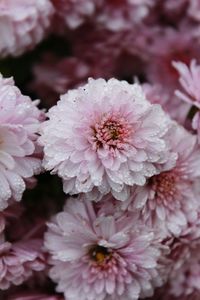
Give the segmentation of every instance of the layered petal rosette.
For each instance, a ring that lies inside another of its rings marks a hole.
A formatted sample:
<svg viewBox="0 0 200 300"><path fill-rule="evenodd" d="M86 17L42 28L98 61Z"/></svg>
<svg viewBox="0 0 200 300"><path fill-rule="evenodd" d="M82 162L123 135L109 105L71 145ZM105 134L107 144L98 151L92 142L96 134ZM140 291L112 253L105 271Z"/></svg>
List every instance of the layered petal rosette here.
<svg viewBox="0 0 200 300"><path fill-rule="evenodd" d="M16 56L20 55L26 51L31 49L42 40L51 24L50 21L54 11L53 6L49 0L2 0L0 2L0 34L1 38L0 47L0 57L4 57L9 55Z"/></svg>
<svg viewBox="0 0 200 300"><path fill-rule="evenodd" d="M119 81L115 79L111 79L108 81L101 79L94 80L90 79L88 84L75 90L71 90L67 94L63 95L57 105L51 108L48 114L49 120L44 123L41 129L41 136L39 140L44 147L44 167L48 170L52 170L52 173L57 173L63 180L65 193L75 194L80 193L93 193L95 198L98 193L101 196L110 192L119 200L124 200L128 198L131 185L138 185L143 186L147 178L152 176L158 172L157 164L161 164L169 159L168 143L165 139L166 134L171 126L171 122L161 108L160 105L150 104L145 97L140 86L136 84L131 85L124 81Z"/></svg>
<svg viewBox="0 0 200 300"><path fill-rule="evenodd" d="M24 192L26 185L25 181L30 178L35 174L39 173L41 169L41 160L36 157L37 148L38 128L43 115L37 107L38 102L32 102L30 98L22 95L19 89L14 84L13 79L5 79L0 75L0 211L8 206L8 200L11 198L18 201L21 200L22 194Z"/></svg>
<svg viewBox="0 0 200 300"><path fill-rule="evenodd" d="M152 176L144 187L136 188L135 191L129 201L129 209L139 209L142 217L145 222L160 229L163 228L167 235L173 235L178 236L191 225L196 223L198 217L199 197L200 196L198 184L200 173L199 167L200 157L200 151L197 142L197 137L193 135L180 126L176 124L175 125L169 137L173 151L177 153L177 158L174 157L174 162L167 163L161 166L159 174Z"/></svg>
<svg viewBox="0 0 200 300"><path fill-rule="evenodd" d="M56 215L51 223L47 224L49 228L45 237L45 245L51 256L50 262L53 266L50 272L50 276L57 284L57 291L64 293L66 299L72 300L88 300L92 299L103 300L137 300L140 296L145 297L153 294L154 287L162 285L162 271L166 248L163 247L152 231L146 227L131 213L127 213L119 214L112 206L112 216L110 213L110 203L106 214L106 207L102 210L96 208L94 202L85 200L83 196L78 199L68 199L64 211Z"/></svg>
<svg viewBox="0 0 200 300"><path fill-rule="evenodd" d="M46 258L42 250L42 239L36 239L21 241L14 243L7 242L1 233L0 240L0 289L4 290L8 289L11 285L19 285L32 276L34 271L35 272L44 270L46 266Z"/></svg>

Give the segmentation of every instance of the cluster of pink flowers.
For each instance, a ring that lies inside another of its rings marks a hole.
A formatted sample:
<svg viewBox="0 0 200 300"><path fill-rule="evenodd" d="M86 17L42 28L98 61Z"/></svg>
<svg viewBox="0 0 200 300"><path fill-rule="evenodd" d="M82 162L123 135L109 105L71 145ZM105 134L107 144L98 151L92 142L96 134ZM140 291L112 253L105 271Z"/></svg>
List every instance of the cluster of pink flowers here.
<svg viewBox="0 0 200 300"><path fill-rule="evenodd" d="M42 0L1 0L0 5L0 299L11 300L200 300L200 70L200 4L199 0Z"/></svg>

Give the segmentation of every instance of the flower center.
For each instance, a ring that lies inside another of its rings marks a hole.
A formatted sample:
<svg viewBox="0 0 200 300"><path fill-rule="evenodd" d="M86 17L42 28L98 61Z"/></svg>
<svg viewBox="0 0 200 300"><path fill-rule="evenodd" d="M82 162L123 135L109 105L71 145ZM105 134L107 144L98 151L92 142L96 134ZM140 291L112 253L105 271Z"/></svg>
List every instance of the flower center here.
<svg viewBox="0 0 200 300"><path fill-rule="evenodd" d="M162 203L166 201L173 200L175 195L177 192L176 184L177 178L176 174L175 173L170 171L167 171L155 176L154 176L150 179L150 183L152 188L155 193L155 196L158 202L162 202Z"/></svg>
<svg viewBox="0 0 200 300"><path fill-rule="evenodd" d="M102 246L96 245L89 250L89 254L90 258L99 264L104 263L109 257L110 259L111 254L108 249Z"/></svg>
<svg viewBox="0 0 200 300"><path fill-rule="evenodd" d="M96 149L107 146L107 147L112 148L117 148L121 149L123 146L123 144L128 142L128 137L129 137L132 130L131 126L130 125L125 118L121 117L118 115L113 115L109 116L104 116L101 120L101 121L96 124L92 127L93 133L93 142L95 142Z"/></svg>

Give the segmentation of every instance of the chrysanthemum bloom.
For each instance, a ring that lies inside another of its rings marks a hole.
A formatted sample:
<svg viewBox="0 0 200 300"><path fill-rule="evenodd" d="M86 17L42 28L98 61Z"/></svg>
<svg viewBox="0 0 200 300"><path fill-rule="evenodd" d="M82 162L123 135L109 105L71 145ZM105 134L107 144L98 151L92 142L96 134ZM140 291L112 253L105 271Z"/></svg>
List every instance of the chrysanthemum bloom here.
<svg viewBox="0 0 200 300"><path fill-rule="evenodd" d="M17 242L13 244L5 241L4 235L1 233L0 240L0 289L4 290L9 288L12 285L19 285L32 276L34 271L41 271L45 269L46 265L46 261L44 253L42 251L42 240L38 239L32 240L24 240Z"/></svg>
<svg viewBox="0 0 200 300"><path fill-rule="evenodd" d="M30 98L22 95L19 89L15 86L12 79L3 79L0 74L0 104L1 108L0 113L0 210L4 209L8 204L7 202L11 197L15 200L19 201L26 186L25 180L32 177L35 174L39 173L41 166L40 159L35 157L38 128L40 124L40 120L43 114L39 110L36 105L39 103L35 102L32 102Z"/></svg>
<svg viewBox="0 0 200 300"><path fill-rule="evenodd" d="M176 94L178 97L191 105L193 105L200 109L200 88L199 84L200 78L200 65L197 65L196 61L192 60L189 67L185 64L181 62L173 62L173 64L174 68L178 71L180 78L179 76L179 81L183 89L183 91L176 90Z"/></svg>
<svg viewBox="0 0 200 300"><path fill-rule="evenodd" d="M200 151L197 145L197 137L192 135L180 126L176 125L171 134L171 146L174 152L178 155L177 160L174 156L174 160L161 166L160 170L160 174L151 177L146 185L140 188L136 188L136 192L131 199L130 209L137 209L141 210L141 215L145 222L160 229L163 228L167 235L173 234L173 235L178 236L187 228L190 223L194 223L198 216L197 211L200 193L196 183L199 179L200 173L199 167L200 159Z"/></svg>
<svg viewBox="0 0 200 300"><path fill-rule="evenodd" d="M2 0L0 2L0 26L1 30L0 33L1 37L0 50L0 57L4 57L9 55L16 56L21 54L27 50L31 49L42 40L46 32L50 25L50 19L54 11L53 6L49 0Z"/></svg>
<svg viewBox="0 0 200 300"><path fill-rule="evenodd" d="M162 284L162 280L161 271L164 265L160 263L160 257L164 258L165 250L155 237L153 232L142 225L132 213L126 213L117 215L113 206L112 210L113 214L107 213L104 206L104 213L98 211L92 201L85 200L83 197L78 199L69 199L66 204L64 211L56 215L52 223L48 224L49 229L45 237L45 244L46 248L51 254L51 263L53 266L50 272L50 276L57 284L57 292L64 292L66 299L73 299L86 300L93 299L102 300L106 299L129 300L137 299L141 296L145 297L152 294L154 287Z"/></svg>
<svg viewBox="0 0 200 300"><path fill-rule="evenodd" d="M111 191L114 196L119 200L124 200L128 198L130 186L135 185L144 185L147 177L150 177L157 173L156 164L165 162L169 157L168 146L165 140L165 135L171 125L171 123L159 105L151 105L145 98L140 86L136 84L131 85L124 81L119 81L113 78L107 82L102 79L95 80L90 79L88 84L78 89L69 91L67 94L63 95L57 105L50 109L48 116L49 120L44 123L41 129L41 135L40 142L44 147L44 167L48 170L52 170L52 173L57 173L63 180L65 193L76 194L81 192L86 193L90 192L101 195L106 194Z"/></svg>

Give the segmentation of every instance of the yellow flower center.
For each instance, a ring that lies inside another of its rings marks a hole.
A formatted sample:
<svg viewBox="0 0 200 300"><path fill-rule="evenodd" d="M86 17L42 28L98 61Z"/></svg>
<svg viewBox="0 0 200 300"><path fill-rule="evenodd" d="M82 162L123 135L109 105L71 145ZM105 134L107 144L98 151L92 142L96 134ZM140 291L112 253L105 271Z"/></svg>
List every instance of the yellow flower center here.
<svg viewBox="0 0 200 300"><path fill-rule="evenodd" d="M90 256L92 259L93 260L99 264L103 263L107 258L109 258L111 254L108 249L102 246L97 245L93 247L92 247L89 252Z"/></svg>

